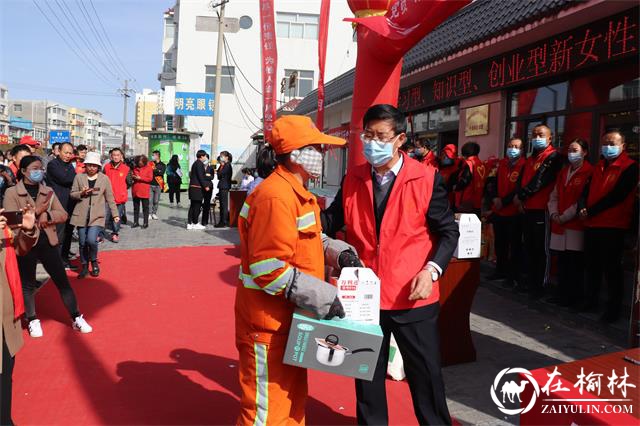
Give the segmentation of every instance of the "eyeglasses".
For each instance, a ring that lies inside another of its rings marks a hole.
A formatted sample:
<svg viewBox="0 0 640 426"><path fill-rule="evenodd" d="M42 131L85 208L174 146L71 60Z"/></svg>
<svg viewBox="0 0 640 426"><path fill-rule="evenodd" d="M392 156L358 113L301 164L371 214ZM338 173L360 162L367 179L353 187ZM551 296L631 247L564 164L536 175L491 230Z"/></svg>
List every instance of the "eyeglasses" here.
<svg viewBox="0 0 640 426"><path fill-rule="evenodd" d="M365 132L360 133L360 138L363 143L370 143L375 140L379 142L386 143L393 143L399 135L391 136L390 137L391 139L386 140L376 139L376 136L372 134L368 134Z"/></svg>

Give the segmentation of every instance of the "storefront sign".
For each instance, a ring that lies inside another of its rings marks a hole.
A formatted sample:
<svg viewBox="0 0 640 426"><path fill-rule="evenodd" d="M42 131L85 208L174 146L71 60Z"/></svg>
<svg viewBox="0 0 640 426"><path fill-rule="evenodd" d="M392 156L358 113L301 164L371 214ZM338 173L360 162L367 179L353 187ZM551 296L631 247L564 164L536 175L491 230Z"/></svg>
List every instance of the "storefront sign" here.
<svg viewBox="0 0 640 426"><path fill-rule="evenodd" d="M502 89L542 78L555 76L622 59L637 57L639 50L638 8L632 8L622 13L578 28L472 65L401 90L399 97L399 108L405 111L413 111L487 92Z"/></svg>
<svg viewBox="0 0 640 426"><path fill-rule="evenodd" d="M71 138L70 131L62 131L56 130L54 131L50 131L49 134L49 142L53 144L54 143L62 143L71 142Z"/></svg>
<svg viewBox="0 0 640 426"><path fill-rule="evenodd" d="M276 102L277 90L276 85L277 75L277 50L275 30L274 9L274 0L260 0L260 19L261 41L262 75L263 103L263 115L264 135L267 142L271 141L271 133L276 116Z"/></svg>
<svg viewBox="0 0 640 426"><path fill-rule="evenodd" d="M175 114L178 115L205 116L212 116L214 107L214 93L184 92L175 92Z"/></svg>
<svg viewBox="0 0 640 426"><path fill-rule="evenodd" d="M487 135L489 131L489 105L487 104L466 109L466 117L465 136Z"/></svg>

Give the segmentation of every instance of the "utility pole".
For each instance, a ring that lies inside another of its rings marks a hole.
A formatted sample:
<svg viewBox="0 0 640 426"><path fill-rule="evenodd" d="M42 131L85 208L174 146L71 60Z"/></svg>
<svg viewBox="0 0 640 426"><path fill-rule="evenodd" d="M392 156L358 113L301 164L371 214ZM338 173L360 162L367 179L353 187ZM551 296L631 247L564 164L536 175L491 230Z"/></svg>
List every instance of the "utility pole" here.
<svg viewBox="0 0 640 426"><path fill-rule="evenodd" d="M45 150L47 149L50 144L49 128L48 123L48 100L45 100L45 109L44 113L45 121L45 129L44 146Z"/></svg>
<svg viewBox="0 0 640 426"><path fill-rule="evenodd" d="M124 89L120 89L119 91L123 96L123 100L124 104L123 109L123 121L122 128L123 132L122 141L122 148L123 154L126 158L127 142L126 138L127 136L127 108L129 93L134 91L128 88L129 79L124 79Z"/></svg>
<svg viewBox="0 0 640 426"><path fill-rule="evenodd" d="M217 46L216 69L214 97L214 107L212 121L212 131L211 150L212 158L216 158L218 153L219 114L219 110L221 89L222 57L222 53L224 46L223 42L224 38L224 24L223 24L225 9L225 4L230 0L223 0L213 6L214 8L220 5L220 11L218 14L218 35Z"/></svg>

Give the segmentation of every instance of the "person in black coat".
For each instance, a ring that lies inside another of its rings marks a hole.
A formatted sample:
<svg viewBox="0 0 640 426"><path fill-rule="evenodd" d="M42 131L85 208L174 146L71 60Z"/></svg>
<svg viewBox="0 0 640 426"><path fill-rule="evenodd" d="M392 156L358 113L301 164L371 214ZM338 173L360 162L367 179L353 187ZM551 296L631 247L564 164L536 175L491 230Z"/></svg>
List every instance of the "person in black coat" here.
<svg viewBox="0 0 640 426"><path fill-rule="evenodd" d="M60 152L59 156L48 163L46 174L48 184L53 190L56 196L68 214L70 218L74 209L75 203L70 197L71 188L76 175L75 168L71 162L74 152L72 144L68 143L63 143L60 147ZM69 222L70 219L65 223L56 225L57 229L58 238L61 243L61 255L67 269L73 269L68 265L68 260L72 239L73 227Z"/></svg>
<svg viewBox="0 0 640 426"><path fill-rule="evenodd" d="M214 192L213 187L213 181L215 177L215 168L211 165L209 156L207 153L206 157L205 170L205 187L210 189L204 191L203 194L202 213L201 224L206 227L209 226L209 220L211 204L211 200Z"/></svg>
<svg viewBox="0 0 640 426"><path fill-rule="evenodd" d="M227 151L222 151L218 159L220 164L220 166L217 171L217 176L219 180L218 185L219 192L218 197L220 201L220 222L214 226L217 228L228 227L229 225L229 213L228 209L229 201L229 190L231 189L232 171L232 155Z"/></svg>
<svg viewBox="0 0 640 426"><path fill-rule="evenodd" d="M206 164L208 161L207 153L203 150L199 150L196 154L197 159L192 165L190 173L190 179L188 193L190 201L191 201L188 216L188 222L187 229L194 230L201 230L206 228L197 222L202 208L204 197L204 192L211 192L211 186L207 186L206 173Z"/></svg>

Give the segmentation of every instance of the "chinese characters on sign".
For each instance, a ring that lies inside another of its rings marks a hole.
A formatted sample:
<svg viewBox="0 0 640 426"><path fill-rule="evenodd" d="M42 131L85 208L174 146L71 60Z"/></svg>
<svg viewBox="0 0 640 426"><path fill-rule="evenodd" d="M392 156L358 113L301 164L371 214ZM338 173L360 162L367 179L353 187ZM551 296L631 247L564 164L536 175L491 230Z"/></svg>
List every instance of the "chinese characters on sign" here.
<svg viewBox="0 0 640 426"><path fill-rule="evenodd" d="M214 93L184 92L176 92L175 97L175 115L202 116L213 116L214 102Z"/></svg>
<svg viewBox="0 0 640 426"><path fill-rule="evenodd" d="M623 398L627 398L627 388L636 388L636 385L626 380L630 377L625 366L623 375L618 376L614 369L611 370L611 376L606 376L606 374L590 372L587 375L582 367L580 373L576 376L577 380L573 386L582 396L584 391L601 397L602 385L606 378L606 387L609 391L609 396L616 396L617 391ZM561 374L556 366L553 372L546 374L549 378L546 384L541 388L541 392L549 396L551 392L570 392L571 389L566 386L567 381L564 382L565 386L559 377ZM558 377L557 381L552 385L553 381Z"/></svg>
<svg viewBox="0 0 640 426"><path fill-rule="evenodd" d="M276 85L277 75L277 51L274 19L273 0L260 0L260 17L262 68L263 109L263 123L265 140L270 141L273 124L276 118L276 103L277 89Z"/></svg>
<svg viewBox="0 0 640 426"><path fill-rule="evenodd" d="M70 131L50 131L49 136L49 141L51 144L56 143L61 143L70 142L71 140Z"/></svg>
<svg viewBox="0 0 640 426"><path fill-rule="evenodd" d="M403 111L412 111L434 105L453 101L463 97L501 89L525 82L579 70L595 65L630 57L636 57L639 53L638 8L633 8L617 15L598 21L493 58L401 90L398 105Z"/></svg>
<svg viewBox="0 0 640 426"><path fill-rule="evenodd" d="M489 104L474 107L468 108L467 107L465 117L466 117L465 136L487 135L489 131Z"/></svg>

